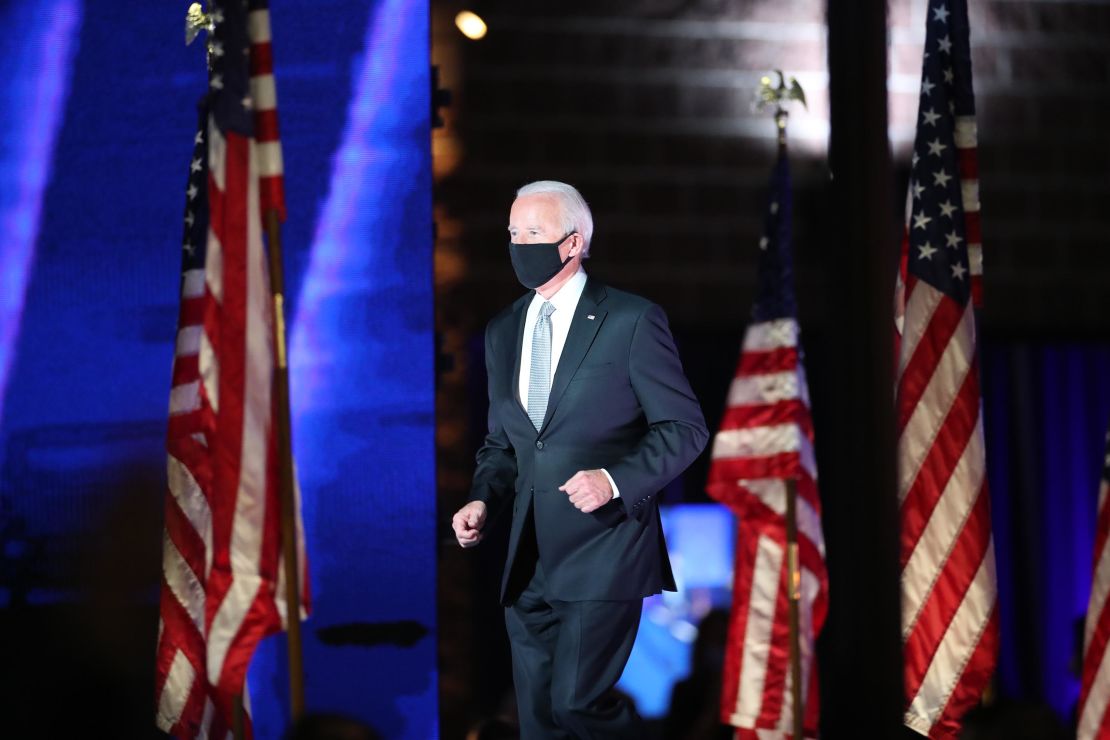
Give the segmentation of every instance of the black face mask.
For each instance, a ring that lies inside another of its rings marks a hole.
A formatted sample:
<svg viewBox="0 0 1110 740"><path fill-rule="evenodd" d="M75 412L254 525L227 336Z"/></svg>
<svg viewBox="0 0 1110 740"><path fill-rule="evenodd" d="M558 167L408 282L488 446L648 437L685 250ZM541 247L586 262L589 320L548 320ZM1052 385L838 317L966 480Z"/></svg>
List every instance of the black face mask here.
<svg viewBox="0 0 1110 740"><path fill-rule="evenodd" d="M509 248L512 265L519 281L528 289L536 289L555 277L572 258L569 254L565 260L560 261L558 247L575 232L571 232L554 243L539 243L519 244L510 242Z"/></svg>

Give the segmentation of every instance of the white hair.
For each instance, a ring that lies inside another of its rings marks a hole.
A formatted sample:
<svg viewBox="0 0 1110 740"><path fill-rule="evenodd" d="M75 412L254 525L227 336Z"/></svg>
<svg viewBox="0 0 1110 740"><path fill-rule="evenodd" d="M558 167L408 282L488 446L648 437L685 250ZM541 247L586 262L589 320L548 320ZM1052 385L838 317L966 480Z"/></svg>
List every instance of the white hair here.
<svg viewBox="0 0 1110 740"><path fill-rule="evenodd" d="M590 256L590 246L593 230L593 221L590 209L580 192L569 184L557 181L543 180L527 184L518 189L516 196L537 195L553 195L558 202L564 233L568 234L576 232L582 236L584 243L581 257L586 258Z"/></svg>

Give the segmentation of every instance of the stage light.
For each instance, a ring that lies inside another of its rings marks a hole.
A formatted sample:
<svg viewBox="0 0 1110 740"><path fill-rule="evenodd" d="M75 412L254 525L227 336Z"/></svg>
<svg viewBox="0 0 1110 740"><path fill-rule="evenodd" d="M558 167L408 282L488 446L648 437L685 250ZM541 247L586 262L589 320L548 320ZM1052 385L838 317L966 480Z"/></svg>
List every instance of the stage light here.
<svg viewBox="0 0 1110 740"><path fill-rule="evenodd" d="M481 17L470 11L464 10L457 14L455 20L456 25L463 35L472 40L478 40L484 37L487 32L487 25Z"/></svg>

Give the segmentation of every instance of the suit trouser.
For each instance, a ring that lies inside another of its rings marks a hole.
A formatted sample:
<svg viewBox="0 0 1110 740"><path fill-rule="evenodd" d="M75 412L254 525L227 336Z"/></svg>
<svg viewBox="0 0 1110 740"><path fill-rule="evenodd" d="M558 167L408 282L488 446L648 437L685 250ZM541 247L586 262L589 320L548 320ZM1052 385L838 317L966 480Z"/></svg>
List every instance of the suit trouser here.
<svg viewBox="0 0 1110 740"><path fill-rule="evenodd" d="M642 609L642 600L592 601L552 601L545 597L546 578L537 558L534 572L526 587L506 611L506 624L511 643L513 671L522 740L546 740L550 738L640 738L645 735L642 722L630 702L612 691L624 668L634 643Z"/></svg>

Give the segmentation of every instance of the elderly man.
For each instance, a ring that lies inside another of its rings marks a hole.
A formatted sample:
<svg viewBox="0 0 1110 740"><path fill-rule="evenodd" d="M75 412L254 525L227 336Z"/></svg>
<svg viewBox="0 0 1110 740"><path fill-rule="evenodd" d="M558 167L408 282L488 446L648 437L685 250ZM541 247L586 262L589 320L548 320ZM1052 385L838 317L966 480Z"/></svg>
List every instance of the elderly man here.
<svg viewBox="0 0 1110 740"><path fill-rule="evenodd" d="M675 588L661 527L655 494L690 464L706 445L708 434L701 410L682 369L663 311L651 302L588 278L580 263L588 256L593 226L589 208L576 189L563 183L542 180L519 189L509 215L510 256L516 276L529 291L490 321L484 337L489 399L488 434L479 450L470 501L453 516L452 525L461 547L476 546L492 510L511 502L513 514L501 594L512 651L513 673L523 738L642 738L644 729L634 709L611 692L625 666L635 638L644 596Z"/></svg>

